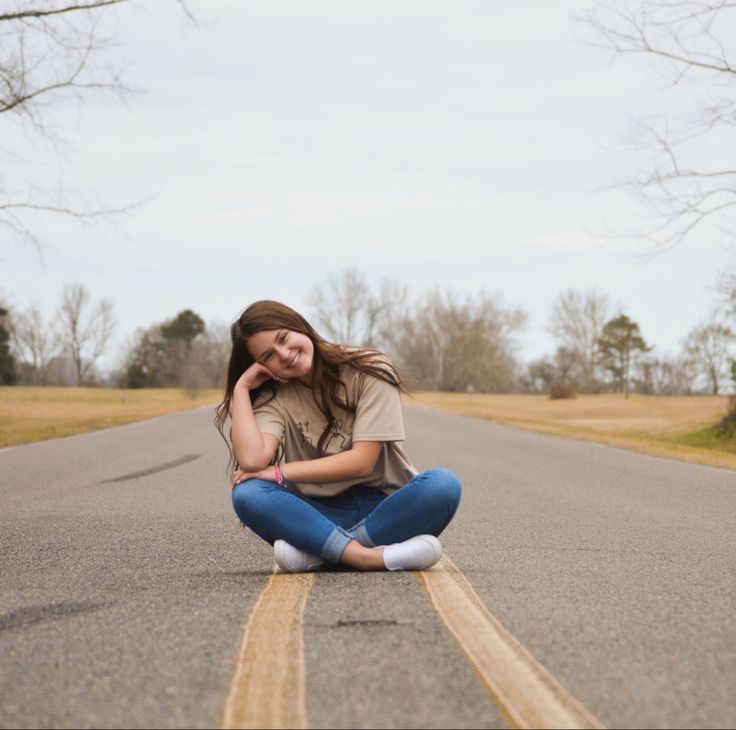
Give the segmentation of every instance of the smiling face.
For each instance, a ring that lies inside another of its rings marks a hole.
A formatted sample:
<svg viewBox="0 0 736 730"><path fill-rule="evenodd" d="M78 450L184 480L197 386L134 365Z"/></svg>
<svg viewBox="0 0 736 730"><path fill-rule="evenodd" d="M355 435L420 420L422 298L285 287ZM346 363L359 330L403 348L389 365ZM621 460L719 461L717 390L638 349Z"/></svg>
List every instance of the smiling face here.
<svg viewBox="0 0 736 730"><path fill-rule="evenodd" d="M247 343L248 350L254 359L266 367L276 376L283 379L306 378L311 374L314 351L314 346L310 338L304 334L286 329L259 331L248 338Z"/></svg>

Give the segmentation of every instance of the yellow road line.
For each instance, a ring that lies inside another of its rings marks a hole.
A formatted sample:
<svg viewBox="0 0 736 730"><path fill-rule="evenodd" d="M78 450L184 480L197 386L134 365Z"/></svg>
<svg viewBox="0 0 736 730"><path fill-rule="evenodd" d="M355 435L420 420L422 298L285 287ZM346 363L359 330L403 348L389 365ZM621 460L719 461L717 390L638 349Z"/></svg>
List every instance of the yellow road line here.
<svg viewBox="0 0 736 730"><path fill-rule="evenodd" d="M483 604L462 572L445 556L434 568L417 574L440 616L495 698L501 709L513 726L520 728L602 728L601 723L577 700L568 693L554 678L502 625Z"/></svg>
<svg viewBox="0 0 736 730"><path fill-rule="evenodd" d="M258 599L246 624L236 670L224 711L223 728L307 728L303 630L303 616L308 594L314 582L314 573L290 574L274 573Z"/></svg>

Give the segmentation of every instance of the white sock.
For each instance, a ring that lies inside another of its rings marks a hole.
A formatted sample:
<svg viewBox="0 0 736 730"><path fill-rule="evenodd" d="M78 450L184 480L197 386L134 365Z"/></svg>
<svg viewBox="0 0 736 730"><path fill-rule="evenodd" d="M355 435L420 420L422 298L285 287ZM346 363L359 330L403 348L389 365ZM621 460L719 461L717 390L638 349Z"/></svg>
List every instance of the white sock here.
<svg viewBox="0 0 736 730"><path fill-rule="evenodd" d="M440 558L442 554L442 547L437 538L431 535L420 535L402 542L384 546L383 559L386 568L391 571L402 570L424 570L435 564Z"/></svg>

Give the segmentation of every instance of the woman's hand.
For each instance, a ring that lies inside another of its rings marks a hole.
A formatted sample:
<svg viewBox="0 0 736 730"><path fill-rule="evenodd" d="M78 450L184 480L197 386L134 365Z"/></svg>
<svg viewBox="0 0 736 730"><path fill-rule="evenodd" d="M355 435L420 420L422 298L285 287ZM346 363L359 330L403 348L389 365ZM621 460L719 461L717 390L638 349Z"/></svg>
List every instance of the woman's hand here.
<svg viewBox="0 0 736 730"><path fill-rule="evenodd" d="M271 379L283 384L289 381L278 377L266 367L260 363L254 362L251 366L247 368L238 380L235 386L235 390L244 390L249 391L257 388L267 381Z"/></svg>
<svg viewBox="0 0 736 730"><path fill-rule="evenodd" d="M259 479L276 482L275 466L269 466L264 469L254 472L247 472L239 468L232 474L231 481L231 490L240 483L250 479Z"/></svg>

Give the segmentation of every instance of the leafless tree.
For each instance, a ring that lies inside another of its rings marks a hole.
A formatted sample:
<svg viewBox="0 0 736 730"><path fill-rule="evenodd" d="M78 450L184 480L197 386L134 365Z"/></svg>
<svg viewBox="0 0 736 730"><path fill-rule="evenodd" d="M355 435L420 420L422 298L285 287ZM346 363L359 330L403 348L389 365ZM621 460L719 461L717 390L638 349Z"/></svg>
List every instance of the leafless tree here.
<svg viewBox="0 0 736 730"><path fill-rule="evenodd" d="M695 389L695 382L697 374L693 362L685 356L670 358L663 358L660 363L656 385L656 392L661 395L670 395L674 394L685 395L692 395Z"/></svg>
<svg viewBox="0 0 736 730"><path fill-rule="evenodd" d="M711 322L696 327L686 337L683 348L685 355L690 357L708 383L710 392L718 396L723 379L727 377L728 367L732 354L735 336L733 330L721 323Z"/></svg>
<svg viewBox="0 0 736 730"><path fill-rule="evenodd" d="M380 282L376 296L379 304L379 311L374 332L373 345L384 351L389 352L393 351L397 335L401 329L401 322L406 316L411 306L408 286L393 277L383 277Z"/></svg>
<svg viewBox="0 0 736 730"><path fill-rule="evenodd" d="M406 285L392 278L383 278L377 291L372 290L365 276L354 268L329 277L327 284L314 287L309 296L316 329L334 341L378 348L390 355L408 378L423 388L464 391L470 386L478 392L507 391L514 388L518 372L514 336L524 325L527 315L519 309L504 306L498 297L484 292L462 299L455 292L437 287L412 300Z"/></svg>
<svg viewBox="0 0 736 730"><path fill-rule="evenodd" d="M717 275L714 289L716 302L712 312L713 319L724 319L732 321L736 321L736 272L725 268L719 275Z"/></svg>
<svg viewBox="0 0 736 730"><path fill-rule="evenodd" d="M431 373L431 382L434 389L446 390L450 389L448 383L448 360L452 339L458 335L459 323L462 318L460 310L461 306L451 292L443 292L438 288L427 293L421 303L413 313L413 331L409 339L418 344L423 344L429 355L428 363L426 358L412 358L414 366L420 368L426 373Z"/></svg>
<svg viewBox="0 0 736 730"><path fill-rule="evenodd" d="M535 393L550 393L553 386L558 385L570 384L577 390L584 379L579 359L576 353L564 346L559 346L552 357L542 357L527 363L519 379L519 385L522 392Z"/></svg>
<svg viewBox="0 0 736 730"><path fill-rule="evenodd" d="M47 385L51 366L60 353L58 342L52 327L44 318L39 306L34 303L25 311L15 316L14 321L13 344L16 357L22 368L22 379L30 384L37 385Z"/></svg>
<svg viewBox="0 0 736 730"><path fill-rule="evenodd" d="M644 358L636 364L634 376L635 384L640 392L663 396L686 395L692 395L695 391L695 382L697 378L697 370L692 359L682 353L681 355Z"/></svg>
<svg viewBox="0 0 736 730"><path fill-rule="evenodd" d="M64 286L57 317L57 341L62 350L70 356L75 366L77 385L81 385L103 353L114 331L115 324L112 305L109 300L102 300L95 306L91 306L91 295L84 286L77 284Z"/></svg>
<svg viewBox="0 0 736 730"><path fill-rule="evenodd" d="M377 295L372 291L365 275L353 267L334 274L329 274L326 284L316 285L310 292L306 300L312 309L316 329L331 341L369 347L381 347L391 336L391 322L397 312L406 303L406 286L387 278L382 281Z"/></svg>
<svg viewBox="0 0 736 730"><path fill-rule="evenodd" d="M582 374L583 380L581 384L585 392L594 392L596 385L596 365L598 361L598 341L602 334L605 323L609 320L611 307L608 295L595 289L590 289L584 292L572 289L568 289L557 296L550 317L548 329L553 336L558 339L563 348L572 354Z"/></svg>
<svg viewBox="0 0 736 730"><path fill-rule="evenodd" d="M130 4L128 0L0 0L0 141L0 160L15 155L6 148L10 126L14 121L26 133L57 144L61 139L53 114L54 106L83 101L90 94L102 92L121 94L129 91L117 68L109 63L109 52L116 40L120 19L114 7ZM11 183L0 171L0 225L22 239L40 244L31 222L40 214L55 214L83 220L105 217L128 210L133 206L113 206L80 204L70 200L69 191L52 193L45 187L39 189L30 181ZM184 2L178 0L188 15Z"/></svg>
<svg viewBox="0 0 736 730"><path fill-rule="evenodd" d="M228 360L231 348L230 327L223 323L209 323L205 331L194 340L181 375L180 384L194 396L201 388L215 388L224 387Z"/></svg>
<svg viewBox="0 0 736 730"><path fill-rule="evenodd" d="M715 162L705 148L723 142L722 150L728 149L736 123L736 35L733 31L736 18L736 3L726 0L600 0L581 18L595 31L599 44L617 54L636 54L652 58L674 86L689 81L701 91L697 108L687 117L641 122L640 129L642 148L655 152L649 172L625 182L654 218L650 229L642 233L659 251L677 245L707 220L733 236L733 212L736 205L736 165L725 154Z"/></svg>
<svg viewBox="0 0 736 730"><path fill-rule="evenodd" d="M511 390L515 385L518 372L514 336L525 325L526 315L521 309L505 307L498 297L482 292L474 297L469 296L462 300L452 291L436 288L425 293L399 323L395 338L396 356L400 363L408 367L410 375L424 387L437 390L464 391L470 386L478 392L499 392Z"/></svg>

